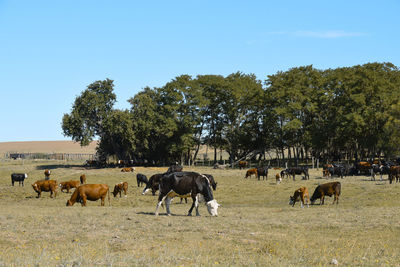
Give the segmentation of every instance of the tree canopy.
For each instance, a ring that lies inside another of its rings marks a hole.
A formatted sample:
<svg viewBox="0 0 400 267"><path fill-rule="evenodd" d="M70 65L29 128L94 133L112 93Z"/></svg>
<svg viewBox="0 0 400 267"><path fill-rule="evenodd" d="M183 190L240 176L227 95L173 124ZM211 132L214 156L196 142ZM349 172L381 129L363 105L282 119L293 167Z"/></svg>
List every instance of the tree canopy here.
<svg viewBox="0 0 400 267"><path fill-rule="evenodd" d="M224 150L228 152L231 163L246 157L265 156L266 151L275 150L280 158L285 158L284 150L289 152L289 157L298 159L310 156L332 159L349 158L361 158L379 156L393 157L399 153L400 135L400 77L398 68L390 63L370 63L362 65L324 70L315 69L312 65L298 67L267 76L264 81L258 80L254 74L233 73L225 77L220 75L178 76L159 88L145 88L127 101L132 105L129 110L112 109L117 97L113 92L113 81L108 79L94 82L76 98L70 114L64 114L62 128L65 135L86 146L94 138L100 138L98 153L103 157L114 155L121 159L132 159L138 162L150 162L156 164L166 164L170 162L195 160L201 144L206 144L214 148L214 160L218 160L216 156L216 150Z"/></svg>

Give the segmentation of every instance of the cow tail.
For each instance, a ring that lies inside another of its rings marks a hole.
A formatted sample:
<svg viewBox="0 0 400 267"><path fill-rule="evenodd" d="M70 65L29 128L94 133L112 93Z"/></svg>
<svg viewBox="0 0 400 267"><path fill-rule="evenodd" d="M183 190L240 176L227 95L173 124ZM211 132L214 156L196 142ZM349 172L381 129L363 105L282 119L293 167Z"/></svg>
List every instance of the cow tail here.
<svg viewBox="0 0 400 267"><path fill-rule="evenodd" d="M109 206L111 206L110 201L110 192L109 194L110 189L108 189L107 193L108 191L108 198Z"/></svg>

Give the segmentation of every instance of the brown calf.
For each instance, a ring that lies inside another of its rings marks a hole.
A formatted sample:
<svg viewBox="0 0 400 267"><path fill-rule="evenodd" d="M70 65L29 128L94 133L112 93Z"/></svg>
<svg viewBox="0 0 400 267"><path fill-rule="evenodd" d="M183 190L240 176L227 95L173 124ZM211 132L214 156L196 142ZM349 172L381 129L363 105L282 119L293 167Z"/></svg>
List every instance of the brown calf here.
<svg viewBox="0 0 400 267"><path fill-rule="evenodd" d="M312 205L317 200L315 199L320 199L320 205L323 205L325 196L326 195L330 197L334 194L334 199L333 204L334 204L336 200L336 204L338 204L338 200L341 193L341 183L339 182L332 182L323 184L317 186L311 198L310 199Z"/></svg>
<svg viewBox="0 0 400 267"><path fill-rule="evenodd" d="M119 192L120 198L123 190L124 194L126 198L127 196L128 183L126 182L120 182L115 185L114 189L113 194L115 198Z"/></svg>
<svg viewBox="0 0 400 267"><path fill-rule="evenodd" d="M293 206L292 207L295 205L296 201L301 200L301 207L303 208L306 201L307 207L309 207L309 203L310 199L308 191L309 190L305 187L301 187L295 191L293 195L294 196L290 196L290 200L289 204Z"/></svg>
<svg viewBox="0 0 400 267"><path fill-rule="evenodd" d="M62 193L66 189L68 194L72 188L77 188L80 184L80 182L79 181L75 181L71 180L70 181L60 182L59 184L60 190Z"/></svg>
<svg viewBox="0 0 400 267"><path fill-rule="evenodd" d="M75 204L75 202L80 202L82 206L86 206L86 201L88 200L92 201L96 201L101 198L101 206L104 206L105 198L108 192L108 198L109 204L110 206L109 186L105 184L86 184L78 187L73 193L70 199L70 200L67 201L66 206L71 206Z"/></svg>
<svg viewBox="0 0 400 267"><path fill-rule="evenodd" d="M39 193L38 194L37 198L41 197L41 193L42 191L46 192L50 192L50 197L52 198L54 192L54 197L56 197L57 193L57 181L55 180L39 180L32 184L32 186L35 192Z"/></svg>
<svg viewBox="0 0 400 267"><path fill-rule="evenodd" d="M122 167L121 172L134 172L135 168L131 167L125 167L127 168L123 168Z"/></svg>
<svg viewBox="0 0 400 267"><path fill-rule="evenodd" d="M257 177L257 170L258 169L255 168L247 170L245 177L246 178L250 177L250 179L253 174Z"/></svg>

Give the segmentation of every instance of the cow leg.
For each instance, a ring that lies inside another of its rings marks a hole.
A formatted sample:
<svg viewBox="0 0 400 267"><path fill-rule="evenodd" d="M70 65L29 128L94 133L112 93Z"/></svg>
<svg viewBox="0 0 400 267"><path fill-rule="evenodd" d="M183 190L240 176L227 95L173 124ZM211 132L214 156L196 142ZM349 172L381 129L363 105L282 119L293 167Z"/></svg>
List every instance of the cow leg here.
<svg viewBox="0 0 400 267"><path fill-rule="evenodd" d="M168 197L165 199L166 209L166 211L168 216L171 216L171 213L169 208L171 203L172 198Z"/></svg>
<svg viewBox="0 0 400 267"><path fill-rule="evenodd" d="M105 204L105 199L106 195L102 195L104 196L101 196L101 206L104 206Z"/></svg>
<svg viewBox="0 0 400 267"><path fill-rule="evenodd" d="M37 198L40 198L41 196L41 191L39 191L38 194Z"/></svg>
<svg viewBox="0 0 400 267"><path fill-rule="evenodd" d="M163 204L162 203L166 197L167 196L161 196L161 194L160 194L158 199L159 201L156 206L155 216L158 216L159 214L158 209L159 211L159 207Z"/></svg>
<svg viewBox="0 0 400 267"><path fill-rule="evenodd" d="M295 174L293 174L293 181L295 181Z"/></svg>
<svg viewBox="0 0 400 267"><path fill-rule="evenodd" d="M188 216L191 216L192 215L192 211L195 206L195 203L197 199L195 198L197 197L192 195L192 201L193 199L192 205L188 212Z"/></svg>
<svg viewBox="0 0 400 267"><path fill-rule="evenodd" d="M86 206L86 202L87 198L85 194L81 197L81 204L82 206Z"/></svg>
<svg viewBox="0 0 400 267"><path fill-rule="evenodd" d="M320 205L323 205L324 203L324 197L326 196L322 195L321 198Z"/></svg>
<svg viewBox="0 0 400 267"><path fill-rule="evenodd" d="M198 196L196 196L195 206L196 210L196 216L200 216L200 214L198 210L199 203L198 198Z"/></svg>
<svg viewBox="0 0 400 267"><path fill-rule="evenodd" d="M14 180L12 180L12 186L14 186Z"/></svg>
<svg viewBox="0 0 400 267"><path fill-rule="evenodd" d="M304 196L300 196L301 200L301 208L304 208Z"/></svg>

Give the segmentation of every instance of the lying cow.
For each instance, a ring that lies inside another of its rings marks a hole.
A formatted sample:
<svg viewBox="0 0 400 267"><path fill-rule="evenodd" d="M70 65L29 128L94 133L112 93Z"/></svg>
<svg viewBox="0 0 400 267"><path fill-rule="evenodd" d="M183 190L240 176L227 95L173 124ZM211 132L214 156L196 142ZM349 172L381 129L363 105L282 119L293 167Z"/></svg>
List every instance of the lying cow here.
<svg viewBox="0 0 400 267"><path fill-rule="evenodd" d="M124 196L127 197L128 183L126 182L119 182L121 183L117 183L114 187L114 189L112 193L113 193L114 197L116 197L118 193L119 194L121 198L122 191L124 192Z"/></svg>
<svg viewBox="0 0 400 267"><path fill-rule="evenodd" d="M86 206L86 201L88 200L92 201L96 201L101 198L101 206L104 206L105 198L108 192L108 198L109 204L110 206L109 186L105 184L86 184L78 187L73 193L70 199L66 201L66 206L71 206L75 204L76 202L80 202L82 206Z"/></svg>
<svg viewBox="0 0 400 267"><path fill-rule="evenodd" d="M188 212L188 216L192 216L191 215L193 208L196 208L196 216L199 216L198 207L199 199L201 196L205 200L209 214L212 216L217 216L218 214L217 210L220 205L216 201L213 196L210 183L208 178L204 175L194 172L176 172L164 176L161 178L159 186L160 190L158 199L158 203L156 207L155 215L157 216L159 208L163 201L165 200L167 215L170 215L170 211L169 207L172 198L177 196L184 197L190 194L192 198L193 202L192 206Z"/></svg>
<svg viewBox="0 0 400 267"><path fill-rule="evenodd" d="M80 177L80 182L81 184L85 184L86 182L86 175L84 174L83 173Z"/></svg>
<svg viewBox="0 0 400 267"><path fill-rule="evenodd" d="M39 193L38 194L37 198L41 197L41 193L42 191L46 192L50 192L50 197L52 198L54 193L54 197L56 197L57 193L57 181L55 180L39 180L32 184L32 186L35 192Z"/></svg>
<svg viewBox="0 0 400 267"><path fill-rule="evenodd" d="M66 190L68 194L70 191L70 189L75 188L76 188L80 185L80 181L75 181L71 180L69 181L61 182L59 183L60 191L63 192L65 191L63 190Z"/></svg>
<svg viewBox="0 0 400 267"><path fill-rule="evenodd" d="M308 191L309 190L305 187L301 187L295 191L292 197L291 195L290 198L289 205L292 205L293 208L296 202L296 201L301 200L301 208L303 208L305 203L307 204L307 207L309 207L309 203L310 199Z"/></svg>
<svg viewBox="0 0 400 267"><path fill-rule="evenodd" d="M246 178L250 177L254 174L257 178L258 173L256 168L252 168L254 169L250 169L246 171L245 179Z"/></svg>
<svg viewBox="0 0 400 267"><path fill-rule="evenodd" d="M332 182L323 184L317 186L311 198L310 199L312 205L317 200L315 199L320 199L320 205L323 205L325 196L326 195L330 197L334 194L334 199L333 204L334 204L336 200L336 204L338 204L338 200L341 193L341 183L339 182Z"/></svg>
<svg viewBox="0 0 400 267"><path fill-rule="evenodd" d="M147 186L148 181L147 176L143 174L139 173L136 176L137 179L137 183L138 187L143 186L141 185L146 184Z"/></svg>
<svg viewBox="0 0 400 267"><path fill-rule="evenodd" d="M122 172L134 172L135 168L133 167L124 167L126 168L122 168L121 171Z"/></svg>
<svg viewBox="0 0 400 267"><path fill-rule="evenodd" d="M23 187L24 185L24 179L25 179L29 176L25 173L13 173L12 175L11 173L11 178L12 186L14 186L14 182L19 182L19 186L21 186L21 183Z"/></svg>

